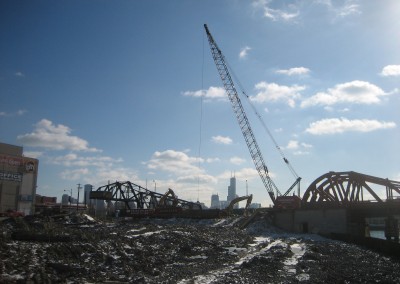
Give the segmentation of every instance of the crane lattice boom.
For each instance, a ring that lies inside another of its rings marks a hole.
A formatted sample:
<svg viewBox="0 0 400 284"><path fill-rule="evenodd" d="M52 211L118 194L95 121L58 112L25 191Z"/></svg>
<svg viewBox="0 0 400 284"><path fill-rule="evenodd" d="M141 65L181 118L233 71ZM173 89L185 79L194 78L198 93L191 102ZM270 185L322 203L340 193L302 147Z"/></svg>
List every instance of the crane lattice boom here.
<svg viewBox="0 0 400 284"><path fill-rule="evenodd" d="M251 155L252 159L265 187L266 188L273 203L275 203L275 192L279 195L281 195L278 189L270 177L268 171L268 169L264 161L260 150L243 107L232 79L223 55L209 31L207 25L204 25L214 61L232 106L234 112Z"/></svg>

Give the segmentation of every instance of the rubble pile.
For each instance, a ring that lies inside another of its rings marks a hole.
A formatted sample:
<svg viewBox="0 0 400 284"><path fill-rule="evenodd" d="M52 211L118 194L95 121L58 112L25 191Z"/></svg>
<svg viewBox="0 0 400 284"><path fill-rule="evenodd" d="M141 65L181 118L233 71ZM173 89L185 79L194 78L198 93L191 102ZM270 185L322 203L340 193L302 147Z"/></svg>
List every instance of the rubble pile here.
<svg viewBox="0 0 400 284"><path fill-rule="evenodd" d="M112 222L106 223L97 221L86 215L68 215L55 218L45 218L29 217L6 220L0 223L0 283L182 283L358 283L373 282L400 283L400 265L398 261L355 246L308 235L290 235L268 225L265 221L261 220L253 224L246 230L241 230L234 226L235 220L146 219Z"/></svg>

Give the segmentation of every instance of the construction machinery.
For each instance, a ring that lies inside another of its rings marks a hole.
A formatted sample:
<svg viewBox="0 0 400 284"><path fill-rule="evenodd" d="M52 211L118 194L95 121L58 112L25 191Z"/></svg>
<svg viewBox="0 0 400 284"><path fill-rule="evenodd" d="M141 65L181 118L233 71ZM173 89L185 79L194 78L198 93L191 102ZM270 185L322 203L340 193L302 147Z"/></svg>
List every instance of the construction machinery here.
<svg viewBox="0 0 400 284"><path fill-rule="evenodd" d="M168 190L159 200L157 207L177 207L178 203L178 199L176 195L172 189L170 187Z"/></svg>
<svg viewBox="0 0 400 284"><path fill-rule="evenodd" d="M283 159L296 179L290 188L282 195L279 190L270 177L268 169L265 163L259 147L240 99L224 56L212 36L206 24L204 26L207 36L213 58L226 92L228 96L245 140L248 148L256 169L274 205L279 205L281 196L288 197L283 201L285 202L292 197L288 195L296 185L299 185L301 178L296 173L274 139L266 126L263 122L260 115L256 112L258 117L280 153ZM248 99L248 96L242 91L242 92Z"/></svg>
<svg viewBox="0 0 400 284"><path fill-rule="evenodd" d="M241 201L247 200L245 207L244 216L247 216L247 210L250 205L252 201L252 194L251 194L247 196L238 197L233 199L230 203L223 211L222 215L226 215L227 216L231 215L232 211L234 206Z"/></svg>

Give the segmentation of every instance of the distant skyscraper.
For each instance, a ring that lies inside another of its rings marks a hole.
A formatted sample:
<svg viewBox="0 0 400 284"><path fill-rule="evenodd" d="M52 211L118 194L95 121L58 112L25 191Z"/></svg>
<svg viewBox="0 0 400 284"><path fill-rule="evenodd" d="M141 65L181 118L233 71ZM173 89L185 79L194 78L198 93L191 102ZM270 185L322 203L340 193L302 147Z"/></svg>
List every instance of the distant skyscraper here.
<svg viewBox="0 0 400 284"><path fill-rule="evenodd" d="M220 209L220 203L218 194L213 194L211 197L211 208L214 209Z"/></svg>
<svg viewBox="0 0 400 284"><path fill-rule="evenodd" d="M90 199L90 191L92 190L93 186L89 184L85 184L87 185L84 185L84 204L85 204L89 207L93 204L94 206L94 202L91 200Z"/></svg>
<svg viewBox="0 0 400 284"><path fill-rule="evenodd" d="M70 201L70 196L68 194L64 194L63 193L62 198L61 204L64 205L68 205Z"/></svg>
<svg viewBox="0 0 400 284"><path fill-rule="evenodd" d="M236 180L235 176L234 176L230 178L230 185L228 187L228 194L227 199L228 203L232 201L232 200L236 198Z"/></svg>

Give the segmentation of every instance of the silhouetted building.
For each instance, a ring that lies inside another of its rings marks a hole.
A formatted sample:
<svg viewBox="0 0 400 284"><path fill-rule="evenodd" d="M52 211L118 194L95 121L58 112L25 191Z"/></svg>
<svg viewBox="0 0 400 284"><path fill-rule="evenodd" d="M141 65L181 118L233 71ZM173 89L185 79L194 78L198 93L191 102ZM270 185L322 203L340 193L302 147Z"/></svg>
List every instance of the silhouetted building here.
<svg viewBox="0 0 400 284"><path fill-rule="evenodd" d="M213 194L211 197L211 204L210 208L213 209L220 209L220 202L218 194Z"/></svg>
<svg viewBox="0 0 400 284"><path fill-rule="evenodd" d="M87 205L88 208L91 208L95 203L93 202L95 201L90 199L90 193L93 187L93 186L89 184L85 184L87 185L84 185L84 204Z"/></svg>
<svg viewBox="0 0 400 284"><path fill-rule="evenodd" d="M235 176L234 176L230 178L230 185L228 187L228 194L227 199L228 203L230 202L237 197L236 192L236 180Z"/></svg>

